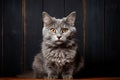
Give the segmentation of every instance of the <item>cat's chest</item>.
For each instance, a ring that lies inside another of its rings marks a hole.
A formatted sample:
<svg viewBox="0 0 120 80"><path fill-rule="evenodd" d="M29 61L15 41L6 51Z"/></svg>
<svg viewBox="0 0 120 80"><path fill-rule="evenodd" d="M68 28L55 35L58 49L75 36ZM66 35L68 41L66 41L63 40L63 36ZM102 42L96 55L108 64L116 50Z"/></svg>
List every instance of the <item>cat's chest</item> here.
<svg viewBox="0 0 120 80"><path fill-rule="evenodd" d="M65 63L68 63L73 62L76 52L76 50L68 49L58 49L60 48L56 49L48 48L50 49L46 49L43 53L44 56L48 61L56 63L56 65L60 65L61 66L65 65Z"/></svg>

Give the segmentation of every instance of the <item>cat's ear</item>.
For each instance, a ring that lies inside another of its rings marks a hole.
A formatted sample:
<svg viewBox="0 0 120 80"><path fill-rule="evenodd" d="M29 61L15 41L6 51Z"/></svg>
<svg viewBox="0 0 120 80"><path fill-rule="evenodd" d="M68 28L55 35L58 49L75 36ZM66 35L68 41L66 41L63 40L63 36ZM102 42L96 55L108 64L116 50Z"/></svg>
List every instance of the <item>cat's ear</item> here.
<svg viewBox="0 0 120 80"><path fill-rule="evenodd" d="M42 15L44 24L49 25L51 22L52 24L52 18L47 12L43 12Z"/></svg>
<svg viewBox="0 0 120 80"><path fill-rule="evenodd" d="M74 26L75 21L76 17L76 12L74 11L70 13L66 18L66 23L70 24L70 25Z"/></svg>

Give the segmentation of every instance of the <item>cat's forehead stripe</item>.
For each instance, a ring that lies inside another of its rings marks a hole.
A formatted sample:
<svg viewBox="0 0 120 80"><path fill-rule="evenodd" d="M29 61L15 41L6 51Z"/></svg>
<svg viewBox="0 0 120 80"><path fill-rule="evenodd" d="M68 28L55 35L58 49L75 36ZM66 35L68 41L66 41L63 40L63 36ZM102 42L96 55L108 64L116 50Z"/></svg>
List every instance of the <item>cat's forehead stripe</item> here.
<svg viewBox="0 0 120 80"><path fill-rule="evenodd" d="M54 18L55 23L51 25L51 27L55 27L56 28L61 27L65 27L66 25L63 21L63 19L56 19Z"/></svg>
<svg viewBox="0 0 120 80"><path fill-rule="evenodd" d="M61 19L57 19L55 20L57 24L60 24L64 21Z"/></svg>

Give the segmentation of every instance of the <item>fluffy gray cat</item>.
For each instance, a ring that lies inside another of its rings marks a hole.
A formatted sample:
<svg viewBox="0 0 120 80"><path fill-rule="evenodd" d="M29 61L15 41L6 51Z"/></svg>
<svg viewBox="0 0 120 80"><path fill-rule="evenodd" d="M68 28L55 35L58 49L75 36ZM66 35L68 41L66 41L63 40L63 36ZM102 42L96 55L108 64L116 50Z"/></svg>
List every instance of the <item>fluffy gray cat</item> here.
<svg viewBox="0 0 120 80"><path fill-rule="evenodd" d="M78 48L75 37L76 29L76 27L74 25L76 16L76 12L73 12L68 15L68 16L61 19L56 19L55 17L51 17L48 13L44 12L42 13L44 26L42 31L43 37L43 39L41 47L41 52L36 55L34 59L33 64L34 77L37 78L64 78L62 79L70 78L68 79L73 78L73 76L77 71L78 73L83 66L84 64L84 61L82 57L78 52Z"/></svg>

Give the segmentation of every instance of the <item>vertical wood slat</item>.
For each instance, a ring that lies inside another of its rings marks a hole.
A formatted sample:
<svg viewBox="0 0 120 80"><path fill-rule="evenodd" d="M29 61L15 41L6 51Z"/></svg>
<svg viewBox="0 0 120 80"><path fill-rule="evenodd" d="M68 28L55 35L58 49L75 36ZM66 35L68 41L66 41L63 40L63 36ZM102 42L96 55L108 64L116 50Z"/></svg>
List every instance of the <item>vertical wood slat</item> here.
<svg viewBox="0 0 120 80"><path fill-rule="evenodd" d="M25 50L26 48L25 59L25 64L26 70L30 70L32 68L32 64L35 54L37 54L40 50L41 37L43 36L41 35L42 29L42 2L43 4L42 0L26 0L26 37L25 35L26 41L26 46Z"/></svg>
<svg viewBox="0 0 120 80"><path fill-rule="evenodd" d="M2 41L2 49L1 47L2 51L1 62L1 75L0 76L3 76L4 72L4 17L2 13L2 39L1 37Z"/></svg>
<svg viewBox="0 0 120 80"><path fill-rule="evenodd" d="M104 63L104 0L87 0L87 18L86 33L86 55L85 53L86 57L86 75L89 76L94 76L94 77L96 76L103 75L104 71L103 69Z"/></svg>
<svg viewBox="0 0 120 80"><path fill-rule="evenodd" d="M83 13L83 24L82 22L83 30L83 53L85 58L85 53L86 51L85 52L86 48L85 50L86 46L86 21L87 15L86 17L87 11L87 7L86 9L87 3L86 5L86 0L82 0L82 5L83 11L82 9Z"/></svg>
<svg viewBox="0 0 120 80"><path fill-rule="evenodd" d="M0 16L0 27L1 25L0 29L1 33L0 34L0 54L1 52L0 57L0 74L3 74L2 73L2 50L3 52L2 44L2 40L3 38L2 33L3 29L2 31L3 27L3 19L2 12L3 10L2 9L3 5L2 4L3 0L1 0L0 3L0 13L1 11ZM1 76L2 75L0 75L0 76Z"/></svg>
<svg viewBox="0 0 120 80"><path fill-rule="evenodd" d="M21 68L22 72L25 72L25 67L26 69L25 65L26 66L25 62L26 50L26 0L22 0L22 51L21 55L22 53L21 62Z"/></svg>
<svg viewBox="0 0 120 80"><path fill-rule="evenodd" d="M47 12L52 16L57 18L61 18L64 17L64 0L44 0L44 7L43 5L44 9L43 10Z"/></svg>
<svg viewBox="0 0 120 80"><path fill-rule="evenodd" d="M84 64L84 68L86 68L86 28L87 22L86 24L87 18L87 0L82 0L82 6L83 16L82 14L83 18L82 20L83 20L82 26L83 28L83 32L82 30L83 34L83 38L82 36L83 40L83 50ZM88 72L84 70L83 72L83 76L85 77L88 76L84 74L87 74L84 72Z"/></svg>
<svg viewBox="0 0 120 80"><path fill-rule="evenodd" d="M20 72L20 68L21 54L22 41L22 37L21 32L22 34L21 23L22 23L21 20L22 22L21 17L21 0L4 0L4 13L3 11L4 15L3 13L4 19L4 40L3 38L4 42L3 44L4 52L4 76L13 76Z"/></svg>
<svg viewBox="0 0 120 80"><path fill-rule="evenodd" d="M106 75L107 76L120 76L120 68L119 70L120 66L120 61L119 63L120 59L120 0L105 0L105 65L106 71L105 69Z"/></svg>

